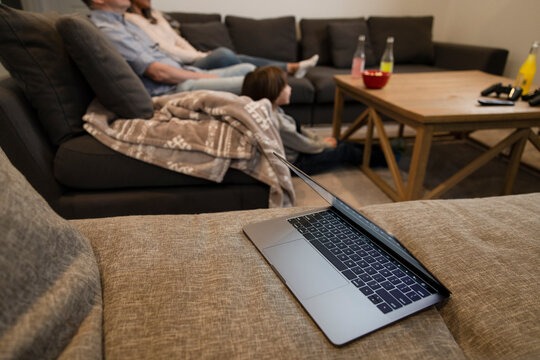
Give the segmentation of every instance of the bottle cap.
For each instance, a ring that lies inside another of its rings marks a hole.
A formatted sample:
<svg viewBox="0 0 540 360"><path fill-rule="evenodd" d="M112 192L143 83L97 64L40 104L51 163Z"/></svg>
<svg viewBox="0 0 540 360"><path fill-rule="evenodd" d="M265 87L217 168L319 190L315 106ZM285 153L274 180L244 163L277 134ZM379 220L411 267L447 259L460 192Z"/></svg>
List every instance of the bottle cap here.
<svg viewBox="0 0 540 360"><path fill-rule="evenodd" d="M394 42L394 37L390 36L388 37L387 38L387 42Z"/></svg>
<svg viewBox="0 0 540 360"><path fill-rule="evenodd" d="M365 41L365 35L359 35L358 40Z"/></svg>

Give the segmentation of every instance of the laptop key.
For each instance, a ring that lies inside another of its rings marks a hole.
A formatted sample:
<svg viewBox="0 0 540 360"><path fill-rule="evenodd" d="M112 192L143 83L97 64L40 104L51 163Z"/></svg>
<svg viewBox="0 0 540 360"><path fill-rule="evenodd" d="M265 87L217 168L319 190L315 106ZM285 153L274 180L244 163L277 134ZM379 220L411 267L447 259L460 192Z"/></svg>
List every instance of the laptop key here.
<svg viewBox="0 0 540 360"><path fill-rule="evenodd" d="M421 299L421 298L418 294L413 291L411 291L411 292L404 294L408 297L413 301L417 301Z"/></svg>
<svg viewBox="0 0 540 360"><path fill-rule="evenodd" d="M365 286L365 284L362 280L358 279L354 279L353 281L352 279L352 283L358 288ZM418 296L417 294L416 296Z"/></svg>
<svg viewBox="0 0 540 360"><path fill-rule="evenodd" d="M368 298L372 303L376 305L377 304L381 303L383 300L378 295L374 294L369 296L368 297Z"/></svg>
<svg viewBox="0 0 540 360"><path fill-rule="evenodd" d="M377 305L377 306L384 314L388 313L392 311L392 308L387 304L383 302L383 303Z"/></svg>
<svg viewBox="0 0 540 360"><path fill-rule="evenodd" d="M362 286L364 287L360 287L359 289L364 295L368 296L374 293L374 291L370 288L367 286Z"/></svg>
<svg viewBox="0 0 540 360"><path fill-rule="evenodd" d="M410 287L417 292L420 296L425 297L429 296L430 294L430 292L419 285L417 284L413 284L415 285L411 285Z"/></svg>
<svg viewBox="0 0 540 360"><path fill-rule="evenodd" d="M349 280L352 280L357 278L356 274L355 274L350 270L346 270L342 271L342 274L346 276Z"/></svg>
<svg viewBox="0 0 540 360"><path fill-rule="evenodd" d="M397 309L402 307L402 304L390 294L385 290L381 288L375 291L381 298L393 308L391 309Z"/></svg>
<svg viewBox="0 0 540 360"><path fill-rule="evenodd" d="M397 299L404 305L407 305L413 302L399 290L397 289L394 289L389 291L389 293Z"/></svg>

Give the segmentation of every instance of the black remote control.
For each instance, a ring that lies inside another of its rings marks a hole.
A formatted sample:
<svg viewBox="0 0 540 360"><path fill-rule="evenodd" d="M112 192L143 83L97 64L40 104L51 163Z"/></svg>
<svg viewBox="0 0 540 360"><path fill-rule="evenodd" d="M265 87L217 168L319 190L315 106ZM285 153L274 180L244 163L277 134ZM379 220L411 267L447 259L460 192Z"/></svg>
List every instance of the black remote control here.
<svg viewBox="0 0 540 360"><path fill-rule="evenodd" d="M486 106L512 106L514 105L514 101L501 99L478 99L478 101L481 105Z"/></svg>

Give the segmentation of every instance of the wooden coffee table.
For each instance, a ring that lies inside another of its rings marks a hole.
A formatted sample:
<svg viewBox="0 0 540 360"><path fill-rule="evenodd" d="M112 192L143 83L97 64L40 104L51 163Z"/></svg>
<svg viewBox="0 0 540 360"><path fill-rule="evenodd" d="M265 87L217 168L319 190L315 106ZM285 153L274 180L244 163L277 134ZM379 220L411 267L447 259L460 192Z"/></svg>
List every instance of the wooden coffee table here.
<svg viewBox="0 0 540 360"><path fill-rule="evenodd" d="M531 141L536 148L540 151L540 138L530 128L540 126L540 107L532 107L523 101L518 101L515 106L480 106L477 102L482 90L495 83L512 84L513 80L477 71L453 71L449 72L393 74L388 83L383 89L366 89L361 78L353 78L349 75L334 75L336 86L333 125L333 137L346 139L363 125L367 124L367 137L362 169L383 191L395 201L437 198L492 159L507 147L512 146L502 194L510 194L519 166L521 157L527 140ZM435 188L423 194L423 183L434 134L440 132L468 132L481 129L500 129L503 128L515 128L514 132ZM416 134L407 185L404 184L379 113L383 114L416 130ZM381 145L391 172L395 189L378 176L369 166L374 127L377 129ZM367 109L342 134L341 123L344 102L344 94L366 105Z"/></svg>

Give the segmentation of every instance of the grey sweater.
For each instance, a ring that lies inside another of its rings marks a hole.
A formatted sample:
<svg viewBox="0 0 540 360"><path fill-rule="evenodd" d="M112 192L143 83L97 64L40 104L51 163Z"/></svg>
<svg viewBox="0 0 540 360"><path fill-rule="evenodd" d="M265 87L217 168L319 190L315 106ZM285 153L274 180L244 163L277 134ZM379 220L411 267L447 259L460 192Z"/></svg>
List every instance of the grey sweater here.
<svg viewBox="0 0 540 360"><path fill-rule="evenodd" d="M296 129L296 124L293 118L285 113L279 106L275 112L280 134L284 147L287 160L294 164L300 153L314 154L322 152L326 148L331 146L321 139L321 138L305 129L302 129L302 133L299 133Z"/></svg>

